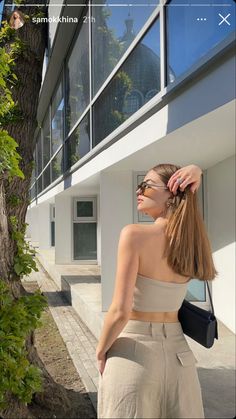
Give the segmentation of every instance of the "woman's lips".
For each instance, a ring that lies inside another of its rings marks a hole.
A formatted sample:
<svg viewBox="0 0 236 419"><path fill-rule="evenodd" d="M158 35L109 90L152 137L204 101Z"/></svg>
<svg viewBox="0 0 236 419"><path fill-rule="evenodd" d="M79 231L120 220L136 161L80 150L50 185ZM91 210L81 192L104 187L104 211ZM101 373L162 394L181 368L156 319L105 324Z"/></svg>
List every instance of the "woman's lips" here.
<svg viewBox="0 0 236 419"><path fill-rule="evenodd" d="M143 201L144 200L141 199L137 200L138 203L143 202Z"/></svg>

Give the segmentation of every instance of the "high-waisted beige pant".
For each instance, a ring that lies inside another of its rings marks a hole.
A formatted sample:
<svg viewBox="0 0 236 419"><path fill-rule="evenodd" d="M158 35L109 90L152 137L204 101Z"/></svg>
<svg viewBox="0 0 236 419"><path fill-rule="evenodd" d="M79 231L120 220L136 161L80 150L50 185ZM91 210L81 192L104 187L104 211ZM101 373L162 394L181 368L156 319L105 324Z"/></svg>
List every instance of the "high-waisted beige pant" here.
<svg viewBox="0 0 236 419"><path fill-rule="evenodd" d="M98 418L115 418L119 419L130 418L189 418L204 418L201 389L196 366L197 361L185 338L180 322L172 323L164 323L129 320L120 334L107 352L105 368L102 375L99 372L99 380L97 404Z"/></svg>

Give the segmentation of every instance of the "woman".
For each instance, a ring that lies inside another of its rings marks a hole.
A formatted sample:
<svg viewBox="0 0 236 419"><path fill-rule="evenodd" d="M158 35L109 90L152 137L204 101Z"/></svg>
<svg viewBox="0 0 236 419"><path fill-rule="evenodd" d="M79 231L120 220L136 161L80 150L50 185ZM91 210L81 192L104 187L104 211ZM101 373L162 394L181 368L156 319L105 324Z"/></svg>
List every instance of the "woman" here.
<svg viewBox="0 0 236 419"><path fill-rule="evenodd" d="M19 10L16 9L11 15L9 21L9 25L11 28L16 30L20 28L24 25L24 17L23 13Z"/></svg>
<svg viewBox="0 0 236 419"><path fill-rule="evenodd" d="M202 280L212 280L216 274L209 243L203 221L197 207L197 198L195 192L199 187L202 173L199 167L192 165L183 168L170 164L161 164L150 169L137 189L138 210L150 215L155 221L152 225L131 224L124 227L121 232L119 241L116 279L113 299L105 318L103 329L97 346L96 353L99 371L98 406L98 418L204 418L201 390L196 367L197 361L186 340L178 317L178 311L186 294L188 282L193 277Z"/></svg>

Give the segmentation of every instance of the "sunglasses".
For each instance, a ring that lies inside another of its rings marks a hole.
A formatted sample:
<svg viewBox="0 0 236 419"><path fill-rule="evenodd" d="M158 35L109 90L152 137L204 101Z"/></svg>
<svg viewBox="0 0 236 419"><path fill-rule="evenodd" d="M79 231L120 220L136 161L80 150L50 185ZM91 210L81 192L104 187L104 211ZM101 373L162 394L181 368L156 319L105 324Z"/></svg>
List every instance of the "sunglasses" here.
<svg viewBox="0 0 236 419"><path fill-rule="evenodd" d="M142 181L138 186L137 184L136 193L140 190L141 190L142 195L146 189L151 188L152 188L152 186L163 188L163 189L168 190L168 189L169 188L164 185L160 185L152 183L147 183L146 181Z"/></svg>

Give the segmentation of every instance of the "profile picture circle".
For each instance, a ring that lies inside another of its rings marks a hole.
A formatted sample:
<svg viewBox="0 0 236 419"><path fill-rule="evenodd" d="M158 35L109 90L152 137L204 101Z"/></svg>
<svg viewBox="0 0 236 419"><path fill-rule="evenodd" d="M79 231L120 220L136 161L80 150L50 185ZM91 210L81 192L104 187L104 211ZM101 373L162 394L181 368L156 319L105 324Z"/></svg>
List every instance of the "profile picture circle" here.
<svg viewBox="0 0 236 419"><path fill-rule="evenodd" d="M23 13L19 10L14 10L10 17L9 22L9 26L13 29L17 29L21 28L24 24L25 23Z"/></svg>

